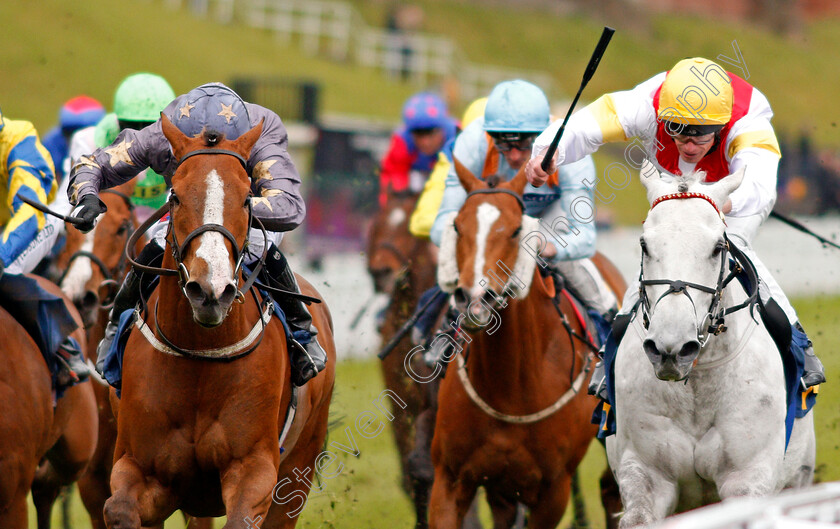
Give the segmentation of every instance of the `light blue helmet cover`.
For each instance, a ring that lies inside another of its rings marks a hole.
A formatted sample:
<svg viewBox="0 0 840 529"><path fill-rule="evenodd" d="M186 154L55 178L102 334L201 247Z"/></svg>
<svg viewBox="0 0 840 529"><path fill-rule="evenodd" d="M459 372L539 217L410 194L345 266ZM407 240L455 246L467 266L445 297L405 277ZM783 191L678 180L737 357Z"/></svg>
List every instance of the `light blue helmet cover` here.
<svg viewBox="0 0 840 529"><path fill-rule="evenodd" d="M488 98L485 110L484 129L488 132L527 133L539 133L546 129L550 122L550 110L548 101L542 90L533 84L526 81L517 79L502 82L495 86Z"/></svg>

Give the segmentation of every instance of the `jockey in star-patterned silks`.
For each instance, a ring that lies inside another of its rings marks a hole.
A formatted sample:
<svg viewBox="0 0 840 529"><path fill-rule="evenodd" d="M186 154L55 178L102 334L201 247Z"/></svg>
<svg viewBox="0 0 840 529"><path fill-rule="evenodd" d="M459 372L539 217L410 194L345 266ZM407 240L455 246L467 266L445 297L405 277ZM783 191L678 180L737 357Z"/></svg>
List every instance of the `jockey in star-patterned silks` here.
<svg viewBox="0 0 840 529"><path fill-rule="evenodd" d="M702 169L706 174L706 181L714 182L745 167L743 183L733 192L722 210L725 215L727 235L754 264L760 279L759 293L763 302L773 299L786 314L794 334L809 343L805 351L802 387L809 388L825 381L823 367L800 325L795 311L770 272L753 251L751 244L761 225L770 213L775 202L778 163L781 155L777 139L770 121L773 114L766 96L744 80L712 61L700 57L681 60L670 71L660 73L630 90L606 94L572 116L561 139L554 162L559 167L593 153L604 143L622 141L635 137L639 150L660 170L679 175ZM544 152L559 127L552 125L537 138L532 159L525 170L530 183L540 186L548 176L540 167ZM638 299L639 292L637 284L629 286L619 317L626 318ZM601 365L592 378L595 385L604 377Z"/></svg>
<svg viewBox="0 0 840 529"><path fill-rule="evenodd" d="M299 293L298 285L285 257L277 248L284 232L296 228L305 217L305 206L300 191L300 179L287 151L288 139L286 130L278 115L269 109L243 101L233 90L220 83L210 83L198 87L172 101L162 112L185 134L194 137L206 128L223 134L232 141L263 121L263 129L247 160L247 168L251 177L253 215L261 219L268 233L268 240L264 240L260 230L251 229L246 264L253 264L261 255L265 244L270 246L265 267L277 287ZM81 158L72 171L68 197L76 207L73 214L84 219L86 223L78 227L83 231L92 229L96 219L105 209L96 194L101 190L126 182L148 167L164 177L169 185L178 164L163 133L161 123L157 121L141 130L124 129L112 144ZM296 298L284 297L277 299L293 331L301 330L311 332L312 339L303 347L291 347L293 383L301 385L324 369L327 357L316 338L310 315L303 302ZM126 278L117 296L105 337L98 347L99 358L103 358L115 336L120 314L125 310L133 308L140 298L141 277L132 270ZM162 260L168 221L166 217L149 231L152 240L138 256L138 263L159 265Z"/></svg>
<svg viewBox="0 0 840 529"><path fill-rule="evenodd" d="M20 200L22 196L45 205L55 194L57 187L52 160L47 150L40 141L33 125L27 121L6 119L0 111L0 225L2 232L0 239L0 281L4 276L20 275L32 272L41 259L48 254L57 237L58 226L64 222L54 217L48 217ZM53 373L59 394L66 388L87 378L89 371L79 349L63 335L64 340L55 351L43 351L47 364ZM59 316L68 321L73 321L60 302L56 310L62 312ZM16 311L9 311L14 317Z"/></svg>

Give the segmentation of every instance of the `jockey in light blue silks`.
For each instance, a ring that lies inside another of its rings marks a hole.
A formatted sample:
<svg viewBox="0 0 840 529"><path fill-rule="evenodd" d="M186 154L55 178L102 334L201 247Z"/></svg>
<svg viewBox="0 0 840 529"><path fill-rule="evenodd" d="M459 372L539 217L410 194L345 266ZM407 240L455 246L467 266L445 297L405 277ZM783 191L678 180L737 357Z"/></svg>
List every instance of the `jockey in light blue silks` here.
<svg viewBox="0 0 840 529"><path fill-rule="evenodd" d="M556 166L562 167L592 153L605 143L638 138L640 151L661 171L681 176L696 170L704 171L708 182L717 181L741 168L746 168L743 182L722 208L725 218L727 235L755 266L760 279L759 294L765 305L772 299L785 314L791 327L791 351L798 342L808 343L804 351L804 372L800 380L803 390L825 382L824 370L801 326L795 311L770 272L750 247L759 229L775 204L778 163L781 155L776 137L770 121L773 114L765 95L736 75L728 72L714 62L700 57L680 61L668 72L660 73L630 90L605 95L572 116L561 140L554 160ZM533 158L526 168L529 183L540 186L549 177L540 167L544 152L558 129L553 124L536 141ZM629 287L616 325L628 321L639 297L638 283ZM600 363L589 390L604 396L604 372Z"/></svg>
<svg viewBox="0 0 840 529"><path fill-rule="evenodd" d="M53 246L63 221L43 214L21 201L22 196L45 205L54 195L57 187L52 160L46 148L41 144L34 126L28 121L6 119L0 111L0 222L2 233L0 240L0 302L32 335L41 350L50 369L58 396L68 387L86 379L91 374L77 345L67 337L77 326L61 299L41 289L36 282L22 275L32 271Z"/></svg>
<svg viewBox="0 0 840 529"><path fill-rule="evenodd" d="M586 182L595 182L595 169L591 158L587 156L574 163L563 167L551 176L550 185L539 188L529 185L524 189L523 198L526 215L541 219L540 230L544 242L537 258L538 263L560 274L569 290L576 294L592 314L610 321L617 305L615 297L589 258L595 253L596 230L594 220L593 190ZM452 155L472 173L483 179L495 174L505 181L511 180L530 158L533 141L549 124L551 119L548 100L540 88L523 80L504 81L495 86L488 98L483 116L476 119L456 138ZM459 211L468 196L457 176L453 165L447 178L444 195L430 234L431 240L439 247L447 218L451 213ZM448 344L446 340L434 340L434 344ZM431 351L438 359L444 351Z"/></svg>
<svg viewBox="0 0 840 529"><path fill-rule="evenodd" d="M220 83L210 83L198 87L172 101L162 112L185 134L192 137L205 130L218 132L229 140L234 140L263 121L263 129L247 160L247 169L251 177L253 215L260 219L268 232L268 240L264 240L261 230L251 229L245 265L253 264L262 254L265 245L270 245L265 266L273 287L288 291L301 292L285 257L277 248L284 232L298 227L305 216L305 206L300 191L300 178L287 150L288 140L286 129L277 114L263 107L243 101L233 90ZM81 159L72 169L69 196L75 207L73 215L84 219L84 224L76 226L83 231L90 231L105 207L98 197L98 191L126 182L148 167L164 177L169 185L179 162L174 156L162 130L161 121L157 121L140 130L124 129L110 146L97 150ZM298 298L283 296L277 299L298 342L291 348L292 382L301 386L325 368L327 357L314 335L317 333L305 304ZM120 316L124 310L132 309L140 300L142 288L148 284L149 278L133 270L127 275L117 295L105 337L98 347L99 358L104 358L116 334ZM152 240L139 255L137 261L142 264L159 266L163 257L168 216L150 229Z"/></svg>

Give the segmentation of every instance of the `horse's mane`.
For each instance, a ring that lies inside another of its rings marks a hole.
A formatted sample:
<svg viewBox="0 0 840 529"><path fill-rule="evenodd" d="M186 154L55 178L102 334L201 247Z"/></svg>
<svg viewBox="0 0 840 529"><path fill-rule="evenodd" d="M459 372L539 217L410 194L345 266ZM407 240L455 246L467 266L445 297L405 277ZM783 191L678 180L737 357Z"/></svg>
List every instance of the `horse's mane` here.
<svg viewBox="0 0 840 529"><path fill-rule="evenodd" d="M706 172L702 170L696 170L684 175L675 175L665 171L660 172L661 179L670 182L677 184L677 192L687 192L692 185L705 183L706 176Z"/></svg>

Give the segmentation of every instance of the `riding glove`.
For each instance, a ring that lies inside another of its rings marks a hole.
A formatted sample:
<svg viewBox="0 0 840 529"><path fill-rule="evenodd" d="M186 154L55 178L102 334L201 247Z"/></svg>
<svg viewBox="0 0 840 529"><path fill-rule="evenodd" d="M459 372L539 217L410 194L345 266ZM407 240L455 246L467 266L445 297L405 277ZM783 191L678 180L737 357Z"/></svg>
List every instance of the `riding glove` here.
<svg viewBox="0 0 840 529"><path fill-rule="evenodd" d="M82 197L73 211L71 215L82 221L74 225L78 230L84 233L91 231L95 226L99 215L108 211L106 206L95 194L89 194Z"/></svg>

